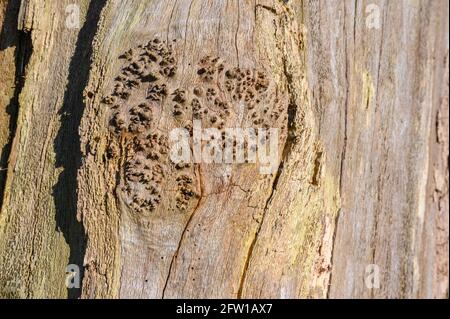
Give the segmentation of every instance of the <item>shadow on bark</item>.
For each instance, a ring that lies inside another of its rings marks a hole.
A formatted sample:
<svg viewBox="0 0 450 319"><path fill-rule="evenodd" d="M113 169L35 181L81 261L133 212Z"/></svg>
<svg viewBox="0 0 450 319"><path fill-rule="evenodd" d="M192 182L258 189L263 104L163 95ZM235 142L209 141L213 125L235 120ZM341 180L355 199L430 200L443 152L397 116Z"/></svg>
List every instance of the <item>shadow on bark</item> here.
<svg viewBox="0 0 450 319"><path fill-rule="evenodd" d="M3 203L3 195L6 178L8 162L11 150L12 139L14 138L16 127L18 108L18 98L23 85L24 68L28 62L31 51L31 40L28 34L17 30L19 9L20 9L20 2L10 0L7 4L5 11L4 19L0 33L0 52L10 47L16 47L15 56L15 86L13 95L5 109L6 113L9 118L8 121L9 125L8 130L9 134L7 144L0 150L0 210Z"/></svg>
<svg viewBox="0 0 450 319"><path fill-rule="evenodd" d="M2 28L0 32L0 51L4 50L8 48L17 44L17 34L18 18L20 7L20 1L9 0L6 6Z"/></svg>
<svg viewBox="0 0 450 319"><path fill-rule="evenodd" d="M80 267L80 283L82 283L84 272L83 263L86 247L86 235L82 223L77 220L77 172L81 164L80 136L78 130L84 109L83 92L88 82L91 63L93 41L96 33L101 12L107 0L91 0L84 25L79 31L74 54L69 67L68 83L66 89L63 104L59 113L61 117L61 127L55 139L54 148L56 156L56 166L64 168L53 190L53 194L56 210L56 223L58 230L62 232L70 250L70 254L68 264L74 264ZM68 297L72 299L81 297L81 287L68 289Z"/></svg>

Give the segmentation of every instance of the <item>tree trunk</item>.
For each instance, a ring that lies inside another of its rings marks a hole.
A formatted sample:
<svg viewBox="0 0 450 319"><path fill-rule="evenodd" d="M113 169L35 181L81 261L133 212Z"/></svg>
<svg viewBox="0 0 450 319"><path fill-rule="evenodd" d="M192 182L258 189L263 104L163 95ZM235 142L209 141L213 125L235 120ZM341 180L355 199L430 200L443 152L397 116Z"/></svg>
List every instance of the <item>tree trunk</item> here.
<svg viewBox="0 0 450 319"><path fill-rule="evenodd" d="M2 0L0 4L0 153L0 297L39 298L448 298L448 0L358 1L271 0L75 1ZM221 135L234 128L278 131L276 165L268 167L261 158L254 162L210 163L204 158L183 164L173 161L172 129L186 129L193 154L198 147L193 140L198 126L217 129L219 146L228 145ZM66 266L79 265L82 281L80 288L67 288Z"/></svg>

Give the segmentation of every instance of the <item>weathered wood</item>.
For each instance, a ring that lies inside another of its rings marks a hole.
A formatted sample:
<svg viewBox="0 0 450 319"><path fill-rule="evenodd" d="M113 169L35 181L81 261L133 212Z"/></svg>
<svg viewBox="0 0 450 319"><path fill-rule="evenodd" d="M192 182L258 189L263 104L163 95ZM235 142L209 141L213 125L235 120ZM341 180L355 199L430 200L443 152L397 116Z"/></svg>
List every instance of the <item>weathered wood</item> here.
<svg viewBox="0 0 450 319"><path fill-rule="evenodd" d="M16 63L16 56L20 55L18 46L19 40L19 35L16 29L19 6L19 2L2 1L0 4L0 69L2 76L0 79L0 105L3 105L0 109L0 193L3 194L4 185L6 178L6 169L10 152L11 140L15 130L15 121L17 114L17 104L16 75L17 70ZM0 194L0 206L1 208L2 198Z"/></svg>
<svg viewBox="0 0 450 319"><path fill-rule="evenodd" d="M439 256L441 249L427 236L431 228L436 236L439 228L448 233L448 223L436 219L436 215L445 214L445 204L440 212L425 209L431 198L427 194L427 180L433 164L429 156L435 156L430 148L430 140L435 140L436 111L448 91L448 4L443 1L398 1L378 2L382 19L381 29L367 29L365 17L366 3L357 1L341 7L343 20L342 39L338 45L344 54L340 60L344 65L344 75L337 80L344 95L345 125L345 139L341 177L341 194L342 206L338 221L333 257L333 277L331 283L330 297L361 297L390 298L443 297L449 292L437 287L445 282L434 278L436 264L448 259L448 254ZM380 289L367 289L364 279L366 267L370 264L378 265L380 272ZM448 181L448 170L444 165L438 174Z"/></svg>
<svg viewBox="0 0 450 319"><path fill-rule="evenodd" d="M46 3L39 1L22 1L17 25L30 41L21 44L32 52L24 71L26 79L20 89L17 126L11 151L9 155L6 185L3 195L3 202L0 219L0 286L2 296L17 297L67 297L67 290L65 286L65 268L68 263L82 263L82 259L79 255L80 245L84 238L76 219L76 179L77 129L78 125L76 118L81 116L83 99L71 100L67 97L83 90L68 85L69 63L80 63L73 67L72 73L85 64L88 69L89 59L74 61L76 54L74 50L79 30L65 28L65 8L69 2L53 1ZM77 78L77 74L71 74L72 78ZM83 50L78 56L85 55Z"/></svg>
<svg viewBox="0 0 450 319"><path fill-rule="evenodd" d="M16 1L3 1L0 6L0 22L3 31L17 22L19 30L0 37L0 70L8 75L0 80L0 146L5 150L0 167L8 169L0 178L2 204L0 218L0 297L166 298L385 298L448 297L448 2L443 0L362 1L196 0L160 1L50 1L26 0L18 7ZM194 118L205 128L279 128L279 164L271 175L260 174L261 164L193 164L178 167L170 158L169 130L192 127ZM72 263L82 267L82 289L65 289L65 266ZM80 9L80 29L67 27L67 5L75 3ZM374 265L379 272L380 288L367 287L368 271ZM6 113L8 103L19 109L17 116ZM377 11L380 15L379 28L373 24Z"/></svg>

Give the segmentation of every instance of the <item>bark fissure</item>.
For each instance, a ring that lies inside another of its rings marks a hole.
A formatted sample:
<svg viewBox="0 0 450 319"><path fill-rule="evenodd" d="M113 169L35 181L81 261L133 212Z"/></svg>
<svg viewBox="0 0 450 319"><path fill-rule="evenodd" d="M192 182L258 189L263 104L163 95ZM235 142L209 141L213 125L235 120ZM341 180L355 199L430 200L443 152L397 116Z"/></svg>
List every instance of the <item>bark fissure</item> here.
<svg viewBox="0 0 450 319"><path fill-rule="evenodd" d="M287 138L284 145L280 162L272 185L270 194L265 203L262 216L247 253L242 274L240 280L237 298L241 299L246 278L251 259L254 249L256 243L267 213L268 207L277 189L282 172L283 172L284 166L287 161L295 143L296 133L295 121L298 107L295 101L294 84L292 75L288 70L286 56L282 56L283 70L286 80L288 92L290 99L287 112L288 118L287 124L288 132Z"/></svg>
<svg viewBox="0 0 450 319"><path fill-rule="evenodd" d="M204 196L204 188L202 180L201 166L199 163L198 168L198 177L199 181L200 189L199 199L196 206L193 210L181 234L177 247L173 256L170 263L168 273L164 285L162 292L162 299L164 299L167 288L172 272L173 265L176 259L177 258L183 242L188 229L190 226L193 219L195 215L202 203L208 196Z"/></svg>
<svg viewBox="0 0 450 319"><path fill-rule="evenodd" d="M275 15L277 15L278 14L275 8L267 6L267 5L260 4L256 4L255 9L260 8L268 11L274 14ZM255 11L255 17L256 15L256 9Z"/></svg>

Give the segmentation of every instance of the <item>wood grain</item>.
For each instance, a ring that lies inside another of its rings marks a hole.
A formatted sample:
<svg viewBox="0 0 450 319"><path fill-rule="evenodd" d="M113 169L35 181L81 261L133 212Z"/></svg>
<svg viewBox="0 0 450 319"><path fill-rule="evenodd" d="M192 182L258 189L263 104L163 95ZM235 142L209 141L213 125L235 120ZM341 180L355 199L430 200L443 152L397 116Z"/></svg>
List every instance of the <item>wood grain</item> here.
<svg viewBox="0 0 450 319"><path fill-rule="evenodd" d="M102 0L52 1L22 0L19 8L14 0L0 2L0 69L5 76L0 79L0 169L1 212L0 217L0 297L28 298L448 298L448 2L443 0L360 1L314 0L190 0L160 1ZM169 133L174 128L192 128L194 118L205 128L251 128L273 127L279 129L279 162L273 174L260 174L261 163L177 165L170 160ZM76 263L82 270L82 289L65 289L65 266ZM80 28L67 28L67 5L76 3L80 10ZM368 269L375 265L379 271L379 289L367 287ZM380 28L369 27L370 8L379 10Z"/></svg>

